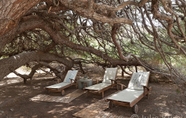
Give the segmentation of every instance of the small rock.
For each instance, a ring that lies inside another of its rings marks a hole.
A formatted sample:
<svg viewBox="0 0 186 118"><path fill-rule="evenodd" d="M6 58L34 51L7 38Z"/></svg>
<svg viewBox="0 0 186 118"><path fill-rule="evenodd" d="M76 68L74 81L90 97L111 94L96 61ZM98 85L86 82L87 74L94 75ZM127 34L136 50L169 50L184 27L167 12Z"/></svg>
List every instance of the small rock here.
<svg viewBox="0 0 186 118"><path fill-rule="evenodd" d="M3 114L4 112L5 111L0 111L0 114Z"/></svg>

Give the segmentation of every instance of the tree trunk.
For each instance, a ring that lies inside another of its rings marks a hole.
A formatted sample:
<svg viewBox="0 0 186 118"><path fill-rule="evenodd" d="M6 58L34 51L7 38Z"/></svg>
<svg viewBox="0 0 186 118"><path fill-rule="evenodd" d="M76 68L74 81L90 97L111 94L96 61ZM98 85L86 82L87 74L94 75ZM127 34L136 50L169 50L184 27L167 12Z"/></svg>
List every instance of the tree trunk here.
<svg viewBox="0 0 186 118"><path fill-rule="evenodd" d="M40 0L30 0L32 1L28 0L1 0L0 3L0 12L1 10L0 15L0 36L3 35L8 32L16 26L22 16L30 9L35 5L38 3L39 3Z"/></svg>
<svg viewBox="0 0 186 118"><path fill-rule="evenodd" d="M70 69L73 65L73 62L64 58L59 57L55 55L49 54L48 54L41 52L33 51L35 52L24 52L12 57L0 60L0 69L1 67L0 71L1 75L0 73L0 79L2 79L7 75L16 69L25 64L32 61L44 61L46 62L57 61L64 64L65 65L69 68L70 66Z"/></svg>

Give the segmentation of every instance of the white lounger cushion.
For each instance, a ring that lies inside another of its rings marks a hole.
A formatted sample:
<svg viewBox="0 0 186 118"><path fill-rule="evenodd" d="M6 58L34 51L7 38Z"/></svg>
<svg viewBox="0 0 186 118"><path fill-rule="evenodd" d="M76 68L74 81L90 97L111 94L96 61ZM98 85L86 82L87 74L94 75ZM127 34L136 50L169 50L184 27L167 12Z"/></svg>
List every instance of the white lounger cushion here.
<svg viewBox="0 0 186 118"><path fill-rule="evenodd" d="M138 73L133 73L133 74L129 83L128 86L129 89L138 90L143 90L143 86L147 86L148 84L150 72L136 72Z"/></svg>
<svg viewBox="0 0 186 118"><path fill-rule="evenodd" d="M106 68L105 72L102 83L106 83L111 84L111 80L115 80L117 73L117 68Z"/></svg>
<svg viewBox="0 0 186 118"><path fill-rule="evenodd" d="M111 85L112 84L106 83L98 83L100 84L96 84L88 87L85 87L85 89L98 91L103 89L104 88L105 88Z"/></svg>
<svg viewBox="0 0 186 118"><path fill-rule="evenodd" d="M59 83L45 87L47 88L58 89L62 87L70 84L71 83L64 82L60 82L62 83Z"/></svg>
<svg viewBox="0 0 186 118"><path fill-rule="evenodd" d="M65 78L63 82L71 83L71 79L74 80L75 80L76 76L78 72L78 70L69 70L67 73Z"/></svg>
<svg viewBox="0 0 186 118"><path fill-rule="evenodd" d="M78 72L78 70L69 70L67 73L63 82L52 85L45 87L48 89L59 89L66 86L71 84L71 79L75 80L76 76ZM74 82L74 81L73 80L73 82Z"/></svg>
<svg viewBox="0 0 186 118"><path fill-rule="evenodd" d="M133 90L126 88L128 89L125 89L117 93L113 94L111 94L113 95L107 98L108 99L122 102L126 102L130 103L137 99L139 96L143 94L143 91L139 90Z"/></svg>

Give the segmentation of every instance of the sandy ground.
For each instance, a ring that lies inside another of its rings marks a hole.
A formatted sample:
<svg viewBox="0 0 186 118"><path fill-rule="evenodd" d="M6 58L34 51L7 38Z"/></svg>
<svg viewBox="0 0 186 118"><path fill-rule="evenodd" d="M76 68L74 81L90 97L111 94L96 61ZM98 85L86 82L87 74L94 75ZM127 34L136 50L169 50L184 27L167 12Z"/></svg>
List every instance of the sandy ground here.
<svg viewBox="0 0 186 118"><path fill-rule="evenodd" d="M91 104L101 100L101 95L92 95L88 97L84 94L69 103L45 102L34 102L29 99L40 94L46 94L46 91L44 89L45 86L50 85L56 83L51 77L44 76L46 77L35 78L31 84L29 83L25 85L21 82L18 81L22 80L18 78L6 79L0 82L0 118L75 118L73 114L85 108ZM175 84L162 82L160 83L151 81L149 84L152 88L149 98L144 98L138 103L139 109L138 115L133 113L130 107L116 106L111 109L105 109L105 111L115 114L117 114L121 117L126 118L186 118L186 95L180 92ZM95 73L91 72L92 73L87 75L92 78L100 78L103 76L100 74L104 72L98 70ZM108 96L118 91L114 88L105 92L105 96ZM76 90L76 87L71 87L66 90L66 94L70 93ZM128 82L129 81L121 77L120 78L122 83L127 85ZM60 93L50 93L50 95L57 96L61 96ZM87 114L87 118L90 116ZM11 81L13 82L11 85Z"/></svg>

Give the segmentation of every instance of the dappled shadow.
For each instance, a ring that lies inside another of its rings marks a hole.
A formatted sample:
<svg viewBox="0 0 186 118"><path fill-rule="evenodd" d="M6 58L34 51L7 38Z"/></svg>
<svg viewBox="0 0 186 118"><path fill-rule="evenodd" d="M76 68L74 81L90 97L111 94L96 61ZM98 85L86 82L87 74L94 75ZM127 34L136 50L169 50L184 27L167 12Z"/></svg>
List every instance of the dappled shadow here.
<svg viewBox="0 0 186 118"><path fill-rule="evenodd" d="M85 91L78 89L76 90L75 90L72 92L64 96L53 96L44 94L40 94L31 98L30 100L33 101L37 101L52 102L67 103L69 103L73 100L85 93Z"/></svg>
<svg viewBox="0 0 186 118"><path fill-rule="evenodd" d="M0 117L4 118L8 117L19 118L26 118L72 118L76 116L72 115L88 107L92 104L97 102L102 99L100 96L101 95L91 94L87 97L86 94L81 94L83 95L77 97L72 101L68 103L32 101L30 99L40 94L43 94L51 96L61 96L61 93L51 93L47 94L43 87L57 83L53 79L45 77L46 78L34 79L33 84L24 85L22 82L20 83L9 84L5 86L1 86L0 93ZM173 117L185 117L186 115L185 108L186 110L186 102L185 96L177 91L177 87L173 84L166 84L152 83L151 81L150 86L152 87L152 91L150 93L149 98L145 97L138 103L139 111L137 115L141 118L142 117L164 117L168 116ZM110 109L107 103L105 106L99 105L95 109L94 111L101 111L98 116L118 116L121 118L128 118L133 115L132 108L128 107L120 106L116 106ZM105 97L117 92L116 88L112 88L105 92ZM74 86L69 88L65 90L65 95L66 95L78 89ZM127 81L120 78L120 82L128 86L128 79ZM94 74L95 78L100 77L95 75ZM85 115L89 115L88 113Z"/></svg>
<svg viewBox="0 0 186 118"><path fill-rule="evenodd" d="M6 78L6 80L4 80L0 81L0 87L12 84L23 82L23 79L19 78Z"/></svg>
<svg viewBox="0 0 186 118"><path fill-rule="evenodd" d="M186 102L185 95L182 94L177 92L177 86L173 84L157 84L153 83L155 84L151 84L152 88L153 88L149 97L149 99L143 99L139 104L139 106L142 106L142 109L140 109L139 114L139 116L150 117L185 117L186 115L185 108L186 110Z"/></svg>

